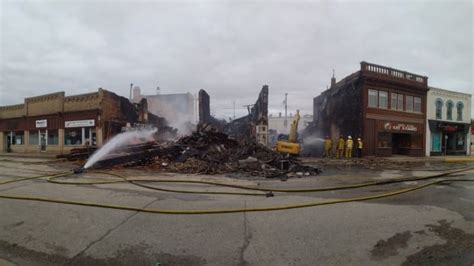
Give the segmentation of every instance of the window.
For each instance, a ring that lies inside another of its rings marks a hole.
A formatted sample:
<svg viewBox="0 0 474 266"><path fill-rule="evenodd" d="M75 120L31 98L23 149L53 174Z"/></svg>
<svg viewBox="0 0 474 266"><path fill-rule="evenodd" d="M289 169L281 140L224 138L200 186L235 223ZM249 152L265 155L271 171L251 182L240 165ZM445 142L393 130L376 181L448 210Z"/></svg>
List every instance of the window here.
<svg viewBox="0 0 474 266"><path fill-rule="evenodd" d="M58 145L59 141L58 132L58 130L48 130L48 139L47 141L48 145Z"/></svg>
<svg viewBox="0 0 474 266"><path fill-rule="evenodd" d="M421 112L421 98L419 97L414 97L414 112L422 113Z"/></svg>
<svg viewBox="0 0 474 266"><path fill-rule="evenodd" d="M390 148L392 145L392 134L388 132L379 132L378 135L378 140L377 147L380 148Z"/></svg>
<svg viewBox="0 0 474 266"><path fill-rule="evenodd" d="M395 93L391 93L391 104L390 108L393 110L396 110L397 108L397 94Z"/></svg>
<svg viewBox="0 0 474 266"><path fill-rule="evenodd" d="M65 138L64 136L65 145L82 145L82 128L73 128L71 129L65 129Z"/></svg>
<svg viewBox="0 0 474 266"><path fill-rule="evenodd" d="M12 145L23 145L24 143L24 131L17 131L15 132L11 132L12 136L11 141L12 139Z"/></svg>
<svg viewBox="0 0 474 266"><path fill-rule="evenodd" d="M406 106L405 110L408 112L413 112L414 104L414 97L412 96L406 95Z"/></svg>
<svg viewBox="0 0 474 266"><path fill-rule="evenodd" d="M452 116L453 102L450 100L448 100L446 104L447 110L447 120L452 120Z"/></svg>
<svg viewBox="0 0 474 266"><path fill-rule="evenodd" d="M436 110L435 108L436 119L442 119L442 110L443 102L439 97L435 102L435 106Z"/></svg>
<svg viewBox="0 0 474 266"><path fill-rule="evenodd" d="M39 134L37 130L30 130L29 133L29 145L38 145L39 143Z"/></svg>
<svg viewBox="0 0 474 266"><path fill-rule="evenodd" d="M463 107L464 107L462 102L458 102L456 105L457 111L457 121L461 121L463 120L462 115L463 111Z"/></svg>
<svg viewBox="0 0 474 266"><path fill-rule="evenodd" d="M378 96L378 92L377 90L373 90L369 89L368 91L369 97L369 104L368 102L369 107L377 107Z"/></svg>
<svg viewBox="0 0 474 266"><path fill-rule="evenodd" d="M387 108L388 102L388 93L385 91L379 91L379 97L378 101L379 105L379 108Z"/></svg>
<svg viewBox="0 0 474 266"><path fill-rule="evenodd" d="M397 95L398 97L398 102L397 109L401 111L403 111L404 110L403 105L403 94L399 94Z"/></svg>

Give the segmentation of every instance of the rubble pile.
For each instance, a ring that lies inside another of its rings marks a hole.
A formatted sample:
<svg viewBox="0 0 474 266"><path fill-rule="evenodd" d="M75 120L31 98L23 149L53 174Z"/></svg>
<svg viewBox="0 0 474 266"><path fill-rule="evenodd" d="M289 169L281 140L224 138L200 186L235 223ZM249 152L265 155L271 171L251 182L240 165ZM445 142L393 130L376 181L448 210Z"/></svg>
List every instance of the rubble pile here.
<svg viewBox="0 0 474 266"><path fill-rule="evenodd" d="M243 172L255 176L260 176L269 178L274 177L281 177L293 173L300 176L305 175L315 175L321 172L319 168L303 166L301 162L294 158L288 158L271 150L264 146L253 142L240 143L223 133L210 131L197 131L191 135L181 138L176 142L164 148L155 158L154 168L183 173L218 174L237 172Z"/></svg>
<svg viewBox="0 0 474 266"><path fill-rule="evenodd" d="M244 173L248 175L271 178L278 177L285 178L289 176L308 176L320 173L320 168L304 166L299 160L279 154L264 146L253 142L240 143L234 139L229 138L226 134L214 131L196 131L192 135L183 137L174 142L162 143L151 142L138 145L131 145L101 161L96 164L94 168L101 168L115 165L128 166L136 166L140 165L157 170L185 173L212 174L237 173Z"/></svg>

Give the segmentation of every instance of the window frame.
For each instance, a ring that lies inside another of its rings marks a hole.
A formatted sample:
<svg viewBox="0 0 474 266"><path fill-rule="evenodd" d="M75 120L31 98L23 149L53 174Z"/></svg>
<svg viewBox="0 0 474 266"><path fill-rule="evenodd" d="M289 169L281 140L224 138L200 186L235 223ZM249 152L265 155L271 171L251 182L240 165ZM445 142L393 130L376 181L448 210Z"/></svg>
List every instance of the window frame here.
<svg viewBox="0 0 474 266"><path fill-rule="evenodd" d="M388 91L379 90L378 93L378 108L383 109L388 109ZM382 100L381 93L384 93L385 95L385 106L381 106Z"/></svg>

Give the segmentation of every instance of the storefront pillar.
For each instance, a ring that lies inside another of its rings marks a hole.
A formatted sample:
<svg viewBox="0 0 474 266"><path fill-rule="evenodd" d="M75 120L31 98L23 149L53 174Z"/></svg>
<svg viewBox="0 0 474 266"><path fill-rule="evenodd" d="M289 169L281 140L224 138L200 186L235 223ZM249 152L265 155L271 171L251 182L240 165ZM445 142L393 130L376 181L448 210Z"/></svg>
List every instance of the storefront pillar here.
<svg viewBox="0 0 474 266"><path fill-rule="evenodd" d="M62 153L64 152L64 129L58 129L58 138L59 144L58 142L59 152Z"/></svg>
<svg viewBox="0 0 474 266"><path fill-rule="evenodd" d="M6 137L3 131L1 131L0 134L0 152L6 152Z"/></svg>
<svg viewBox="0 0 474 266"><path fill-rule="evenodd" d="M102 146L103 142L103 132L102 127L96 127L96 134L97 142L97 146Z"/></svg>

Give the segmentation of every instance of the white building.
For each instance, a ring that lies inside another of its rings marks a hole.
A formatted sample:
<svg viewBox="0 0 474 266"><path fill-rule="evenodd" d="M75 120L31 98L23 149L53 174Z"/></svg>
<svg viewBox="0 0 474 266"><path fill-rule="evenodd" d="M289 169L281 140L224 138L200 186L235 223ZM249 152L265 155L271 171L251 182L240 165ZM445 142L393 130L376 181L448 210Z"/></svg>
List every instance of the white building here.
<svg viewBox="0 0 474 266"><path fill-rule="evenodd" d="M281 115L281 113L277 116L270 114L268 118L269 130L273 130L277 132L275 133L282 134L288 134L289 132L290 126L294 119L294 115L292 112L285 120L285 117ZM306 114L300 116L300 120L298 126L298 132L302 131L306 128L309 123L313 121L313 116L311 115Z"/></svg>
<svg viewBox="0 0 474 266"><path fill-rule="evenodd" d="M430 87L427 97L427 112L426 135L426 156L443 155L470 155L470 146L471 132L470 128L471 118L471 95L469 94Z"/></svg>

